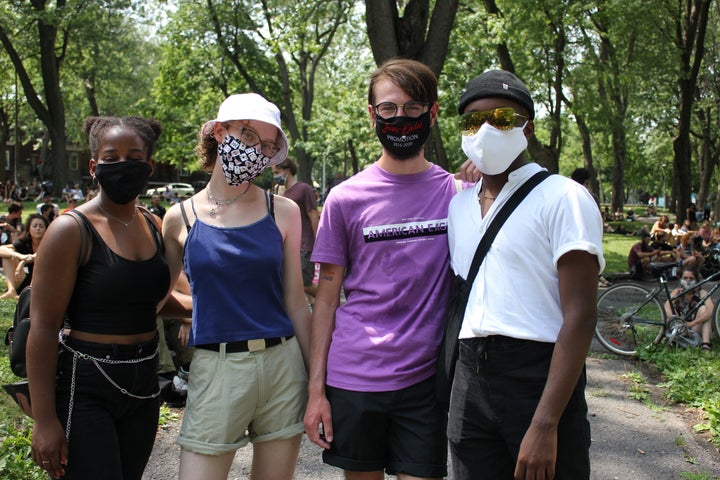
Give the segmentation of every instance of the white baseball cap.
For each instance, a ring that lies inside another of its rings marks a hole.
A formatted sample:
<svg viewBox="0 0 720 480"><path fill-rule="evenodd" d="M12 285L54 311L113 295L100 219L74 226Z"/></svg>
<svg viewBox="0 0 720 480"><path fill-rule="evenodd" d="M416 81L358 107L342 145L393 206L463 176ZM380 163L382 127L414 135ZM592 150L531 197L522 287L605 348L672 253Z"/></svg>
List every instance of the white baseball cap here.
<svg viewBox="0 0 720 480"><path fill-rule="evenodd" d="M278 107L260 95L255 93L245 93L243 94L234 94L225 99L221 105L218 112L217 118L206 123L206 124L212 124L216 122L226 122L236 120L257 120L275 126L278 130L282 138L283 144L280 149L271 160L269 165L277 165L286 159L288 155L288 139L281 127L281 116Z"/></svg>

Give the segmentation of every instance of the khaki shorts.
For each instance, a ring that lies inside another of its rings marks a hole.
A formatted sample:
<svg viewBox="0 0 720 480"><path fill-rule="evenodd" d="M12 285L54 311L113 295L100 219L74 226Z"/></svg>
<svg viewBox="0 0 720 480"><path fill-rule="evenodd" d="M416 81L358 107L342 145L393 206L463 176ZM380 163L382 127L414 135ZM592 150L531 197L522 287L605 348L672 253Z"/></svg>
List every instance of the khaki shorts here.
<svg viewBox="0 0 720 480"><path fill-rule="evenodd" d="M182 448L196 453L208 455L220 455L232 452L245 445L250 441L254 443L286 439L304 433L303 416L307 401L307 376L297 340L294 336L285 343L261 351L231 353L217 352L196 348L193 356L188 383L188 393L183 422L177 442Z"/></svg>

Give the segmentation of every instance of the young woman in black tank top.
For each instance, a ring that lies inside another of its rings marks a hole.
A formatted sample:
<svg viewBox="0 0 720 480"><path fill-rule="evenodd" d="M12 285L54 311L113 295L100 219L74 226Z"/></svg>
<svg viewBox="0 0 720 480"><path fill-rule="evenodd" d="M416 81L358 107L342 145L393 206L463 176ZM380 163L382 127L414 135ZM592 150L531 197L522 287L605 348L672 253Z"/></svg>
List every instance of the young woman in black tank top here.
<svg viewBox="0 0 720 480"><path fill-rule="evenodd" d="M89 135L91 159L89 165L90 175L101 184L99 196L77 208L77 214L62 215L52 223L38 252L32 284L31 325L27 346L27 367L34 420L32 454L34 461L56 478L66 475L74 480L103 478L140 479L151 452L157 426L160 400L158 395L156 314L170 291L170 274L158 236L159 220L143 215L135 205L135 199L144 187L154 167L153 152L161 128L158 122L137 117L91 117L86 120L83 131ZM65 320L64 334L58 336Z"/></svg>

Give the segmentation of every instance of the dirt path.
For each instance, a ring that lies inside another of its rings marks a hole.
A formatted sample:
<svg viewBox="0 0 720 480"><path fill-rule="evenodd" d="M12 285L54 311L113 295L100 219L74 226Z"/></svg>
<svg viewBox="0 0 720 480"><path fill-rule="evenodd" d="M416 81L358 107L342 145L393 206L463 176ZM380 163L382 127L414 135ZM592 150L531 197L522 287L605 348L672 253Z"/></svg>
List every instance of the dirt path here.
<svg viewBox="0 0 720 480"><path fill-rule="evenodd" d="M633 362L593 354L587 361L588 383L586 394L588 400L592 433L591 459L593 472L591 480L666 480L679 479L682 472L713 474L715 480L720 479L720 454L707 442L707 438L693 433L691 426L700 421L697 412L679 407L650 408L645 404L630 398L632 382L622 375L637 369ZM179 449L174 442L181 421L177 421L162 429L156 440L154 452L142 480L169 480L177 478ZM343 480L341 472L322 463L319 449L304 438L295 478L299 480ZM251 447L238 451L228 479L246 479L249 475ZM658 388L651 386L651 405L662 407L663 402Z"/></svg>

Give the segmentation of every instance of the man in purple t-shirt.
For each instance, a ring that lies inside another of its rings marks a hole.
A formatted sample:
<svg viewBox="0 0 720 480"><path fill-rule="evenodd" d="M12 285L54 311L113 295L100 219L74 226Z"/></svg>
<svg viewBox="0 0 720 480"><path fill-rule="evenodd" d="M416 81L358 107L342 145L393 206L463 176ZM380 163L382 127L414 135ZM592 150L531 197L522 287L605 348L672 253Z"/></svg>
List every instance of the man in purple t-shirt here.
<svg viewBox="0 0 720 480"><path fill-rule="evenodd" d="M315 263L310 260L313 249L319 221L319 215L315 193L311 186L296 179L298 167L294 160L288 158L279 164L272 167L275 183L284 187L282 195L294 201L300 207L301 225L301 264L304 288L307 296L311 297L309 303L313 303L317 288L313 283L313 279L315 272Z"/></svg>
<svg viewBox="0 0 720 480"><path fill-rule="evenodd" d="M445 416L436 400L434 379L439 343L442 337L451 284L447 238L447 208L457 189L453 176L424 158L424 145L438 112L436 77L428 67L414 60L392 59L377 68L370 78L368 111L383 152L376 162L331 190L323 208L312 257L321 267L311 329L311 362L305 426L309 439L323 448L323 462L344 469L347 478L383 478L383 472L415 478L441 478L447 474ZM341 304L341 289L347 300Z"/></svg>

